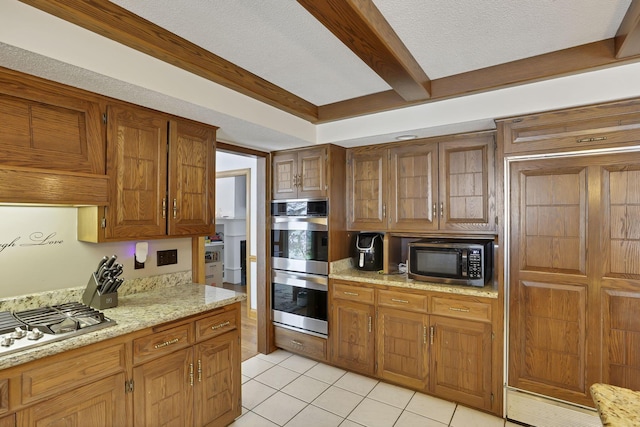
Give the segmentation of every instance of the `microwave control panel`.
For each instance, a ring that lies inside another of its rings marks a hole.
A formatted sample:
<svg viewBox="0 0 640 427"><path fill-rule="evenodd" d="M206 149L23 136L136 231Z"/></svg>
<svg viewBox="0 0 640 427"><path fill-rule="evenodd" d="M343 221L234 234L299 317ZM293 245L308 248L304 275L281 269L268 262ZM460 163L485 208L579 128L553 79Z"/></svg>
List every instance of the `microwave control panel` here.
<svg viewBox="0 0 640 427"><path fill-rule="evenodd" d="M472 279L477 279L482 277L482 266L481 251L478 249L470 249L468 257L468 277Z"/></svg>

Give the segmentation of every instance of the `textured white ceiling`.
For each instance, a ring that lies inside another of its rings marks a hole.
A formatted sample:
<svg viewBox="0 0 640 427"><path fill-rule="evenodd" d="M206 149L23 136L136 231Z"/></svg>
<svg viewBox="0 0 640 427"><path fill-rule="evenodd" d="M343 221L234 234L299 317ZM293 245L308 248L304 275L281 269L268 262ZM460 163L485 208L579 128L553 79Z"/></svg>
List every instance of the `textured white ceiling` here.
<svg viewBox="0 0 640 427"><path fill-rule="evenodd" d="M153 1L125 0L111 1L147 19L316 105L321 105L388 90L388 85L294 0L157 0ZM468 0L445 1L439 0L373 0L376 5L429 77L435 79L613 37L632 0Z"/></svg>
<svg viewBox="0 0 640 427"><path fill-rule="evenodd" d="M453 1L431 0L373 0L379 9L429 77L435 79L597 41L613 37L632 0L459 0Z"/></svg>
<svg viewBox="0 0 640 427"><path fill-rule="evenodd" d="M152 2L142 2L138 0L114 0L113 2L243 68L276 85L316 105L321 105L391 89L388 85L294 0L156 0Z"/></svg>

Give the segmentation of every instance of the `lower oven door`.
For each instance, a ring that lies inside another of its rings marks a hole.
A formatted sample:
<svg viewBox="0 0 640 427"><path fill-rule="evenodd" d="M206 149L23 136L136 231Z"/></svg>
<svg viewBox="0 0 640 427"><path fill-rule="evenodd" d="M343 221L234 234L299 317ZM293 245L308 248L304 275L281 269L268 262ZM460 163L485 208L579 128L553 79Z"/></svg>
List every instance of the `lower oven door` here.
<svg viewBox="0 0 640 427"><path fill-rule="evenodd" d="M327 325L328 295L328 280L326 276L276 270L272 270L272 311L274 324L314 335L326 337L328 329Z"/></svg>

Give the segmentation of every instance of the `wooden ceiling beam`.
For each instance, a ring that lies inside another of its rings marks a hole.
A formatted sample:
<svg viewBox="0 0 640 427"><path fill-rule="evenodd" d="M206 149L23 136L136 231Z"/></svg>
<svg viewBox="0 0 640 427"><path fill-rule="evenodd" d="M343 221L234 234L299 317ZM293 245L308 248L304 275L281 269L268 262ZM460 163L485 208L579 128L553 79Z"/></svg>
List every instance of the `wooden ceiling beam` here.
<svg viewBox="0 0 640 427"><path fill-rule="evenodd" d="M24 3L139 51L226 87L314 123L317 119L317 106L261 78L190 42L108 1L86 0L19 0Z"/></svg>
<svg viewBox="0 0 640 427"><path fill-rule="evenodd" d="M348 47L392 88L405 101L424 100L430 98L430 80L409 51L371 0L297 0L301 5Z"/></svg>
<svg viewBox="0 0 640 427"><path fill-rule="evenodd" d="M615 38L616 58L624 58L637 55L640 55L640 0L633 0L630 5L625 16L622 21Z"/></svg>
<svg viewBox="0 0 640 427"><path fill-rule="evenodd" d="M391 91L382 92L318 107L319 123L327 122L420 104L529 83L593 70L640 60L640 56L620 59L615 57L615 40L612 38L584 45L468 72L433 80L431 98L427 101L405 102Z"/></svg>

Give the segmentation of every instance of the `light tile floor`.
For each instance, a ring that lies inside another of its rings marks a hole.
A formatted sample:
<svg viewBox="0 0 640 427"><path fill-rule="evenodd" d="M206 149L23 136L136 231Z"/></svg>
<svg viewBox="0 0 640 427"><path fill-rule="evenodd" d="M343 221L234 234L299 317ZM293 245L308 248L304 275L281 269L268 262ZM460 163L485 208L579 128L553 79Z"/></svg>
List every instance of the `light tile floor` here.
<svg viewBox="0 0 640 427"><path fill-rule="evenodd" d="M268 355L260 354L242 363L242 391L243 413L231 426L236 427L392 427L521 427L503 419L447 401L392 385L292 354L281 349Z"/></svg>

